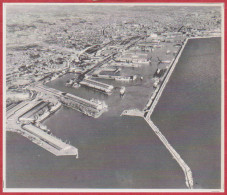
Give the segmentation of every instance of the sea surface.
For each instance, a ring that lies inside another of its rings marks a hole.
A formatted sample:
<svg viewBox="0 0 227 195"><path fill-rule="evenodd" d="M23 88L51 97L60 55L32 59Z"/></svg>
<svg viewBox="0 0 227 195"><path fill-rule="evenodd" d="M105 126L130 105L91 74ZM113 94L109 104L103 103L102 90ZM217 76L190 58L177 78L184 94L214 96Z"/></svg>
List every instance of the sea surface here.
<svg viewBox="0 0 227 195"><path fill-rule="evenodd" d="M220 159L221 155L221 83L221 38L211 38L209 39L195 39L189 40L177 65L151 117L154 123L159 127L160 131L164 134L171 144L181 156L191 169L193 174L195 188L220 188L220 175L221 171L220 167L221 163Z"/></svg>
<svg viewBox="0 0 227 195"><path fill-rule="evenodd" d="M125 83L113 81L102 81L112 84L116 87L126 86L126 95L122 98L119 94L119 88L109 97L99 92L83 87L76 89L64 87L66 81L75 75L69 74L46 85L88 99L95 98L104 100L109 106L109 110L96 120L70 108L63 107L44 122L54 135L68 141L79 150L79 160L72 156L57 157L34 144L22 136L7 131L6 174L7 188L144 188L186 188L183 171L148 125L143 118L136 117L120 116L124 109L135 108L142 109L147 102L152 91L152 77L157 65L132 69L123 69L123 74L138 74L144 77L143 81L139 80L132 83ZM220 188L220 105L221 82L220 75L220 49L221 45L220 38L211 39L200 39L189 41L185 48L173 74L152 116L154 122L172 145L190 167L193 173L197 188Z"/></svg>

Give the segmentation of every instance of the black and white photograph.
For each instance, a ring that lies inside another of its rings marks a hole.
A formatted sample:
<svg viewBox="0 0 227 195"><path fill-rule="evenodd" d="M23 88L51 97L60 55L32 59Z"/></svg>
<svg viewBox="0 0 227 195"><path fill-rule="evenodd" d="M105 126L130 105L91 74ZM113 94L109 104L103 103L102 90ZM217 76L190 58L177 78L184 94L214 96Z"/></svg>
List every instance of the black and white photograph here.
<svg viewBox="0 0 227 195"><path fill-rule="evenodd" d="M116 192L120 191L131 192L171 191L194 192L222 192L224 188L224 69L224 3L87 3L3 3L3 10L3 141L3 186L5 192L53 192L75 191L88 192Z"/></svg>

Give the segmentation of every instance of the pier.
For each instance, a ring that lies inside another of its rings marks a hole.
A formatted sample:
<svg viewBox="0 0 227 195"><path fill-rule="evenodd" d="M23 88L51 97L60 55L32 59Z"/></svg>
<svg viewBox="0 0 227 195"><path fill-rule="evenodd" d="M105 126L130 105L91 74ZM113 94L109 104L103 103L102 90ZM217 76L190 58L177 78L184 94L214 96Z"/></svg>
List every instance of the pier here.
<svg viewBox="0 0 227 195"><path fill-rule="evenodd" d="M16 115L20 116L24 114L24 113L32 108L38 104L40 102L32 101L30 103L26 101L25 101L23 102L22 102L18 104L12 108L8 110L6 114L7 118L9 118L14 115L16 114Z"/></svg>
<svg viewBox="0 0 227 195"><path fill-rule="evenodd" d="M112 91L114 87L111 85L106 84L101 82L86 78L87 79L82 79L84 80L80 82L80 84L94 89L98 90L107 94L110 95L112 94Z"/></svg>
<svg viewBox="0 0 227 195"><path fill-rule="evenodd" d="M115 73L121 70L120 68L116 68L107 66L102 66L104 67L100 67L100 68L93 71L92 74L102 74L102 72L114 72Z"/></svg>
<svg viewBox="0 0 227 195"><path fill-rule="evenodd" d="M137 109L131 109L129 110L124 110L121 115L122 116L134 116L143 117L144 113L141 111Z"/></svg>
<svg viewBox="0 0 227 195"><path fill-rule="evenodd" d="M155 133L159 138L160 140L165 146L171 154L174 159L175 159L182 169L184 173L185 177L185 182L188 188L192 189L193 187L193 179L191 169L189 167L180 156L175 150L169 143L168 141L165 137L157 127L150 119L151 118L146 117L144 118L149 125Z"/></svg>
<svg viewBox="0 0 227 195"><path fill-rule="evenodd" d="M37 116L37 120L35 116L39 110L41 110L42 109L50 103L36 100L30 101L25 101L20 103L7 111L7 126L6 130L9 131L15 132L27 138L36 144L57 156L70 155L75 155L77 159L78 157L78 149L68 144L67 144L51 134L50 134L46 132L51 132L47 129L41 129L37 124L41 121ZM58 109L61 105L60 103L59 103L52 107L50 112L44 117L41 119L43 120L52 113Z"/></svg>
<svg viewBox="0 0 227 195"><path fill-rule="evenodd" d="M192 189L193 187L193 180L192 173L190 168L184 161L176 151L170 144L168 141L158 128L151 120L151 115L160 98L165 87L169 79L173 72L176 65L177 64L180 57L184 48L187 43L188 39L186 39L184 43L178 52L176 58L172 60L170 67L163 77L164 77L162 84L153 92L152 93L151 97L142 112L135 109L128 110L124 110L121 115L137 116L141 117L141 113L143 113L143 116L142 116L164 145L170 153L180 166L184 173L185 177L185 182L188 188Z"/></svg>
<svg viewBox="0 0 227 195"><path fill-rule="evenodd" d="M37 142L41 146L48 150L50 152L57 156L68 155L75 155L77 159L78 157L78 149L72 146L65 143L59 139L45 132L41 129L31 124L27 125L22 125L23 133L23 131L27 131L25 132L31 135L30 139L34 142L34 141Z"/></svg>
<svg viewBox="0 0 227 195"><path fill-rule="evenodd" d="M43 102L39 102L37 105L27 112L20 117L19 116L19 121L29 121L33 122L35 119L36 114L41 110L43 110L49 103L50 102L46 102L42 101Z"/></svg>
<svg viewBox="0 0 227 195"><path fill-rule="evenodd" d="M155 98L153 95L153 92L151 96L151 97L148 102L144 109L145 113L145 117L146 115L149 119L154 109L158 102L166 85L168 82L171 75L175 68L176 64L177 64L180 57L184 49L184 48L188 41L188 39L186 39L184 43L181 47L177 54L176 58L171 61L170 67L166 74L165 73L164 79L158 90L159 91L155 94ZM146 111L145 110L148 108L149 108L149 111Z"/></svg>
<svg viewBox="0 0 227 195"><path fill-rule="evenodd" d="M106 102L97 101L93 100L93 101L82 98L68 93L64 93L58 90L41 85L38 85L34 87L34 91L35 90L49 96L54 96L62 103L66 106L74 109L81 112L86 115L91 116L95 118L97 118L102 115L103 112L107 111L108 106L104 103Z"/></svg>
<svg viewBox="0 0 227 195"><path fill-rule="evenodd" d="M117 63L112 63L111 66L122 67L133 68L137 68L142 66L142 64L140 63L127 63L121 62L123 63L115 62Z"/></svg>
<svg viewBox="0 0 227 195"><path fill-rule="evenodd" d="M108 75L96 75L98 76L93 75L94 79L95 78L110 79L118 81L128 81L135 80L132 78L136 78L133 76L122 76Z"/></svg>
<svg viewBox="0 0 227 195"><path fill-rule="evenodd" d="M185 177L185 181L188 188L192 189L193 187L193 179L191 170L189 167L183 160L180 156L175 150L169 143L165 137L157 127L150 119L154 109L158 102L166 85L169 80L169 79L173 72L176 65L177 64L180 57L184 48L187 43L188 39L186 39L183 46L180 49L177 54L176 58L172 61L169 69L165 76L163 81L156 94L151 97L147 104L146 108L150 108L149 109L147 112L145 108L144 111L144 118L149 125L165 146L183 170Z"/></svg>

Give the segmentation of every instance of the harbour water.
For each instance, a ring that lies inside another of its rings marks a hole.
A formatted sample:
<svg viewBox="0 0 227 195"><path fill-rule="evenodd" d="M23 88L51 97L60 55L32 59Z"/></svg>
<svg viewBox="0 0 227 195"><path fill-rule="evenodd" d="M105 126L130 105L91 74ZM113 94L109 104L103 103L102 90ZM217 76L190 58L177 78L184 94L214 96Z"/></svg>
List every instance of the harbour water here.
<svg viewBox="0 0 227 195"><path fill-rule="evenodd" d="M74 75L70 74L49 83L47 85L79 96L87 99L94 98L105 100L109 107L109 111L97 119L92 118L74 110L64 107L55 114L46 120L44 124L50 129L52 133L63 140L69 140L72 145L79 149L79 160L72 156L57 157L40 148L21 136L11 133L7 133L7 187L30 188L147 188L186 188L183 171L147 124L144 119L137 117L120 117L121 112L125 109L136 108L142 109L148 100L152 89L152 76L155 70L153 66L131 69L130 73L140 73L145 79L134 83L123 83L115 81L104 81L117 86L126 85L126 95L122 99L117 91L110 96L106 96L99 92L86 88L72 89L64 86L65 82ZM220 69L220 39L201 39L189 41L175 70L153 114L152 119L176 150L190 167L193 173L197 188L217 188L221 185L218 179L220 175ZM185 112L181 113L186 109L193 109L193 115L189 115ZM198 123L203 123L197 126L194 119L201 117ZM205 96L207 97L202 105L199 101ZM190 92L198 95L193 99ZM129 70L124 69L125 75ZM187 128L184 126L194 123Z"/></svg>
<svg viewBox="0 0 227 195"><path fill-rule="evenodd" d="M183 173L173 158L171 159L169 153L142 118L126 117L102 117L98 119L89 118L83 114L67 108L62 108L57 114L48 120L45 124L53 130L53 133L64 140L70 140L72 145L76 146L79 150L79 160L72 156L57 157L42 149L21 137L17 135L8 135L9 140L14 143L7 147L7 151L10 155L14 152L22 154L11 156L7 161L7 179L9 187L38 187L61 188L158 188L185 188ZM23 143L18 147L16 144Z"/></svg>

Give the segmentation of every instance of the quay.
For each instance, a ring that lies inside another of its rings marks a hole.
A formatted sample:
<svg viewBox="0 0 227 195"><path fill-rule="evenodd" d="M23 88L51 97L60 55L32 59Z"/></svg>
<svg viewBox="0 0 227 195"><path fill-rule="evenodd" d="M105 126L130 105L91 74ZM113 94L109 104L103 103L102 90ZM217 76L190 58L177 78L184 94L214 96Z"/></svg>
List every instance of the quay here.
<svg viewBox="0 0 227 195"><path fill-rule="evenodd" d="M112 63L111 66L122 67L133 68L137 68L142 66L142 64L140 63L130 63L120 62L122 63L117 62L116 63Z"/></svg>
<svg viewBox="0 0 227 195"><path fill-rule="evenodd" d="M87 69L83 72L82 73L78 78L78 82L82 81L86 75L91 73L94 69L98 69L99 68L109 61L113 59L112 58L117 54L117 52L113 52L115 53L111 54L103 59L104 60L100 61L90 68Z"/></svg>
<svg viewBox="0 0 227 195"><path fill-rule="evenodd" d="M52 106L50 110L48 111L46 111L41 115L37 117L36 122L41 122L46 119L46 118L50 116L50 114L54 113L55 112L59 109L60 109L60 108L62 105L59 101L56 105Z"/></svg>
<svg viewBox="0 0 227 195"><path fill-rule="evenodd" d="M165 87L168 82L171 75L175 68L176 64L177 64L180 57L188 41L188 39L186 39L181 47L178 52L175 59L173 59L170 65L170 67L164 77L164 79L160 86L158 90L159 91L154 93L156 93L154 97L153 92L151 96L151 97L148 102L144 109L145 114L143 115L146 117L150 118L151 115L160 98ZM148 111L146 110L149 109Z"/></svg>
<svg viewBox="0 0 227 195"><path fill-rule="evenodd" d="M102 72L112 72L116 73L116 72L120 71L120 68L116 68L107 66L104 66L100 68L93 71L92 74L102 74Z"/></svg>
<svg viewBox="0 0 227 195"><path fill-rule="evenodd" d="M58 103L51 108L49 112L45 112L42 116L40 121L39 117L35 117L38 112L44 108L47 108L48 103L50 102L40 101L36 99L32 101L25 101L18 104L7 111L7 126L6 130L14 132L19 134L27 138L33 142L41 147L57 156L70 155L75 155L78 159L78 149L70 145L65 143L51 134L49 134L49 130L45 128L41 129L38 124L42 119L43 120L52 113L56 111L62 104Z"/></svg>
<svg viewBox="0 0 227 195"><path fill-rule="evenodd" d="M27 124L29 125L22 125L22 127L23 131L27 131L25 132L31 135L30 139L39 143L41 144L38 144L46 148L48 151L56 155L56 156L69 155L75 155L77 159L78 157L78 149L72 146L65 143L59 139L45 132L41 129L31 124ZM46 147L44 146L48 145L48 147Z"/></svg>
<svg viewBox="0 0 227 195"><path fill-rule="evenodd" d="M110 95L112 94L112 90L115 88L111 85L110 85L97 81L87 78L83 79L80 83L82 85L98 90L107 94Z"/></svg>
<svg viewBox="0 0 227 195"><path fill-rule="evenodd" d="M54 96L62 103L66 106L74 109L81 112L86 115L91 116L95 118L97 118L103 114L103 112L107 111L108 106L104 103L106 102L95 100L87 100L83 98L67 93L64 93L58 90L42 85L37 85L33 87L34 89L35 90L44 94L45 95L50 96Z"/></svg>
<svg viewBox="0 0 227 195"><path fill-rule="evenodd" d="M19 121L28 121L32 122L35 121L36 114L41 110L48 106L49 102L46 102L42 101L38 103L38 104L28 111L21 116L19 117Z"/></svg>
<svg viewBox="0 0 227 195"><path fill-rule="evenodd" d="M134 116L143 117L144 113L141 111L137 109L131 109L129 110L124 110L121 115L122 116Z"/></svg>
<svg viewBox="0 0 227 195"><path fill-rule="evenodd" d="M91 75L95 78L109 79L119 81L131 81L136 79L136 75L132 76L123 76L109 75Z"/></svg>
<svg viewBox="0 0 227 195"><path fill-rule="evenodd" d="M20 117L21 116L26 112L30 110L34 107L38 105L40 103L36 101L27 102L29 101L25 101L23 102L22 102L18 104L14 107L12 109L8 110L6 114L7 118L9 118L14 115L16 115Z"/></svg>

